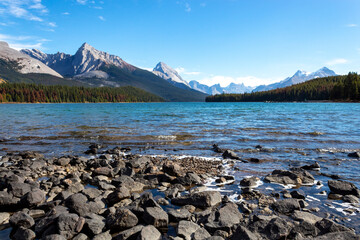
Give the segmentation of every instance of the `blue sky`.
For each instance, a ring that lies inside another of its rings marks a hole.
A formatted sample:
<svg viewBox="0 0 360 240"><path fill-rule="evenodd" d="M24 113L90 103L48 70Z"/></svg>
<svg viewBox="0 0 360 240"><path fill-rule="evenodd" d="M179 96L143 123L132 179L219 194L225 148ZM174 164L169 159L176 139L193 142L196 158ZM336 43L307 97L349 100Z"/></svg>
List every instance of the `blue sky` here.
<svg viewBox="0 0 360 240"><path fill-rule="evenodd" d="M185 80L196 80L208 84L219 83L224 86L231 82L244 83L252 86L266 84L284 79L299 70L315 71L325 65L339 74L345 74L350 71L360 72L360 0L354 0L46 0L0 0L0 40L9 42L11 46L17 48L37 48L47 53L64 52L74 54L84 41L96 48L119 56L128 62L142 68L153 68L160 60L177 69Z"/></svg>

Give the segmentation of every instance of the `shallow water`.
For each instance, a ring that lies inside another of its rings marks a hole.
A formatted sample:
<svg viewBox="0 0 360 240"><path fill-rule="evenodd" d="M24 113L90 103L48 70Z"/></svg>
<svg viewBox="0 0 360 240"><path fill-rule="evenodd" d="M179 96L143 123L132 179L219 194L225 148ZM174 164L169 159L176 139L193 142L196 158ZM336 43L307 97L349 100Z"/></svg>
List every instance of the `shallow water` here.
<svg viewBox="0 0 360 240"><path fill-rule="evenodd" d="M124 104L0 104L0 155L8 151L31 150L39 151L48 156L57 156L71 154L81 155L91 143L101 143L111 147L120 146L132 148L132 153L151 154L184 155L211 157L221 157L211 150L212 143L217 143L221 148L234 150L243 158L247 159L252 157L261 159L263 163L236 163L242 171L232 172L238 179L248 176L264 176L275 169L286 169L290 167L303 165L318 161L321 166L321 172L340 175L343 179L352 181L360 188L360 161L347 157L348 152L360 151L360 103L133 103ZM305 190L313 197L336 207L335 210L329 206L329 211L336 212L337 205L316 193L326 189L327 178L314 173L317 180L323 181L325 186L320 189L308 186ZM263 191L280 190L281 186L261 185ZM237 194L240 190L237 184L227 187L228 193ZM263 147L261 151L255 149L256 144ZM357 217L352 217L352 222L359 222ZM318 201L311 198L313 205Z"/></svg>

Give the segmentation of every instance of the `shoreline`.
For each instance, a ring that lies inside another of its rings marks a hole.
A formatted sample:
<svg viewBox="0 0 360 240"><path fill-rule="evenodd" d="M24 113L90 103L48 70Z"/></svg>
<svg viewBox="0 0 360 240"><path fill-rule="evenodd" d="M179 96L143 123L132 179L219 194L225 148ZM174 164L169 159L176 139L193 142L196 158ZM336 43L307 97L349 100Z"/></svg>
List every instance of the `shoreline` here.
<svg viewBox="0 0 360 240"><path fill-rule="evenodd" d="M44 158L42 154L31 152L23 152L5 155L1 159L0 173L3 177L0 192L0 227L11 227L11 236L35 235L38 239L55 234L70 239L76 237L83 239L97 237L104 239L126 239L130 237L153 236L173 239L177 236L187 239L193 238L202 239L212 236L219 236L215 239L234 239L245 238L252 239L305 238L309 239L316 238L322 239L339 236L345 236L350 239L359 239L352 230L340 224L329 216L324 218L318 216L324 214L317 209L307 209L308 199L298 189L286 191L272 195L264 194L257 190L260 180L279 184L304 186L318 183L309 171L317 171L318 165L305 166L297 169L275 170L262 180L255 176L242 179L238 184L233 176L228 174L234 162L242 160L231 151L223 151L223 158L211 159L187 156L150 156L132 155L129 148L102 149L100 145L94 144L87 151L88 157L67 156L52 158ZM228 195L221 195L221 186L239 184L242 190L233 202ZM337 196L345 199L356 200L352 195L336 192ZM355 186L354 194L358 193Z"/></svg>

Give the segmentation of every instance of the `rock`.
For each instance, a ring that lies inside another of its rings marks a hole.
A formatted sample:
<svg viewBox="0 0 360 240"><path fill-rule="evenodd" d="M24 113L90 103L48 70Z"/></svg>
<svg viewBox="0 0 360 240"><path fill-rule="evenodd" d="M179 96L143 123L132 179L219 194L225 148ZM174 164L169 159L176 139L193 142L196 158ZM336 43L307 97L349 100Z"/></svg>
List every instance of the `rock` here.
<svg viewBox="0 0 360 240"><path fill-rule="evenodd" d="M112 235L111 237L110 231L108 231L103 233L102 233L95 236L94 237L92 240L112 240Z"/></svg>
<svg viewBox="0 0 360 240"><path fill-rule="evenodd" d="M121 186L113 192L108 195L107 199L106 199L110 206L111 206L116 203L119 202L124 199L129 198L131 197L129 189L123 186Z"/></svg>
<svg viewBox="0 0 360 240"><path fill-rule="evenodd" d="M22 197L21 199L21 203L23 206L24 207L34 207L39 205L45 202L46 198L46 193L43 191L39 189L34 189L30 192L29 192Z"/></svg>
<svg viewBox="0 0 360 240"><path fill-rule="evenodd" d="M319 171L320 169L320 164L317 162L314 163L310 165L306 165L301 167L302 169L307 170Z"/></svg>
<svg viewBox="0 0 360 240"><path fill-rule="evenodd" d="M93 176L101 175L105 176L112 177L113 175L112 169L108 167L98 167L100 168L96 168L93 172Z"/></svg>
<svg viewBox="0 0 360 240"><path fill-rule="evenodd" d="M314 224L319 221L323 219L322 218L310 213L301 211L295 210L293 214L292 213L292 218L299 221L303 221L307 222L311 224Z"/></svg>
<svg viewBox="0 0 360 240"><path fill-rule="evenodd" d="M353 153L349 153L348 156L349 157L356 158L360 158L360 152L351 152Z"/></svg>
<svg viewBox="0 0 360 240"><path fill-rule="evenodd" d="M215 191L205 191L203 192L193 193L185 195L180 197L174 198L171 201L172 204L177 205L183 206L186 205L192 205L199 208L203 208L212 207L220 203L221 203L221 195L219 192Z"/></svg>
<svg viewBox="0 0 360 240"><path fill-rule="evenodd" d="M150 225L149 226L143 227L140 232L140 233L137 238L137 240L160 240L161 238L161 234L154 226Z"/></svg>
<svg viewBox="0 0 360 240"><path fill-rule="evenodd" d="M359 203L359 198L356 197L352 195L346 195L345 196L344 195L342 199L344 202L355 203Z"/></svg>
<svg viewBox="0 0 360 240"><path fill-rule="evenodd" d="M300 205L298 200L294 199L283 199L285 200L280 200L272 204L272 208L276 211L283 214L288 214L293 212L296 210L300 210Z"/></svg>
<svg viewBox="0 0 360 240"><path fill-rule="evenodd" d="M10 183L8 187L9 191L13 194L14 197L18 197L20 198L24 195L32 190L32 189L31 185L26 183L13 182L11 183Z"/></svg>
<svg viewBox="0 0 360 240"><path fill-rule="evenodd" d="M267 182L273 182L282 184L286 185L290 184L294 185L313 184L315 180L313 176L305 170L301 169L292 169L292 171L282 170L274 170L271 174L266 176L264 180Z"/></svg>
<svg viewBox="0 0 360 240"><path fill-rule="evenodd" d="M36 235L32 230L24 228L25 227L21 227L17 229L15 233L12 237L13 240L31 240L35 239Z"/></svg>
<svg viewBox="0 0 360 240"><path fill-rule="evenodd" d="M165 206L170 204L169 201L164 198L159 198L157 201L158 204L160 205L164 205Z"/></svg>
<svg viewBox="0 0 360 240"><path fill-rule="evenodd" d="M80 216L84 216L90 212L87 202L88 200L87 198L84 194L80 193L76 193L67 198L65 202L66 207L68 207L71 211L76 213L80 215Z"/></svg>
<svg viewBox="0 0 360 240"><path fill-rule="evenodd" d="M15 227L19 227L30 228L33 226L34 226L35 222L33 218L27 214L19 211L15 213L11 216L9 221L11 226Z"/></svg>
<svg viewBox="0 0 360 240"><path fill-rule="evenodd" d="M70 158L62 157L61 158L55 159L54 164L61 166L66 166L70 163L71 159Z"/></svg>
<svg viewBox="0 0 360 240"><path fill-rule="evenodd" d="M138 225L134 227L127 230L125 230L121 232L115 236L114 235L113 240L119 240L136 239L137 237L137 236L143 228L145 226L141 225Z"/></svg>
<svg viewBox="0 0 360 240"><path fill-rule="evenodd" d="M177 228L176 232L178 236L182 237L186 240L191 240L191 238L192 234L196 232L199 228L200 230L200 226L195 223L188 221L180 221Z"/></svg>
<svg viewBox="0 0 360 240"><path fill-rule="evenodd" d="M164 192L166 198L170 199L174 198L178 196L179 190L175 187L171 187L173 188L170 188L165 191Z"/></svg>
<svg viewBox="0 0 360 240"><path fill-rule="evenodd" d="M170 175L170 176L174 176L179 177L183 175L184 175L184 171L182 167L179 164L171 162L165 162L167 163L163 164L163 172Z"/></svg>
<svg viewBox="0 0 360 240"><path fill-rule="evenodd" d="M243 217L241 213L239 212L238 207L235 203L230 202L226 204L217 210L212 212L211 213L207 219L207 223L205 225L208 230L214 232L214 231L219 229L220 230L229 231L231 227L235 225L240 223L240 222Z"/></svg>
<svg viewBox="0 0 360 240"><path fill-rule="evenodd" d="M210 237L211 237L211 236L207 230L203 228L201 228L197 230L191 235L191 239L194 240L201 240L206 239Z"/></svg>
<svg viewBox="0 0 360 240"><path fill-rule="evenodd" d="M130 163L133 168L139 168L143 169L145 168L147 164L151 163L151 161L148 157L144 156L142 156L142 157L131 160Z"/></svg>
<svg viewBox="0 0 360 240"><path fill-rule="evenodd" d="M212 150L217 153L222 153L225 151L223 149L219 148L217 144L213 144L213 146Z"/></svg>
<svg viewBox="0 0 360 240"><path fill-rule="evenodd" d="M50 234L52 235L48 235L42 238L42 240L66 240L66 238L61 235L57 234Z"/></svg>
<svg viewBox="0 0 360 240"><path fill-rule="evenodd" d="M143 220L148 224L150 224L157 228L167 227L168 225L169 219L168 215L162 208L158 207L147 207L145 210L143 217Z"/></svg>
<svg viewBox="0 0 360 240"><path fill-rule="evenodd" d="M317 222L315 226L320 230L320 235L321 235L332 232L341 232L350 231L350 229L346 227L336 223L331 220L324 218L323 219Z"/></svg>
<svg viewBox="0 0 360 240"><path fill-rule="evenodd" d="M300 239L302 239L302 236L309 237L314 237L318 235L319 234L319 230L316 226L315 228L315 224L307 222L308 221L301 221L299 224L295 225L295 226L292 230L289 236L289 238L298 239L297 236L299 233L301 237Z"/></svg>
<svg viewBox="0 0 360 240"><path fill-rule="evenodd" d="M74 240L89 240L89 237L86 235L82 233L79 234L72 239Z"/></svg>
<svg viewBox="0 0 360 240"><path fill-rule="evenodd" d="M178 222L182 220L190 220L191 214L188 210L184 208L179 208L181 209L173 209L168 212L169 216L170 223L171 222Z"/></svg>
<svg viewBox="0 0 360 240"><path fill-rule="evenodd" d="M295 190L290 193L290 194L292 198L299 199L305 199L305 195L301 193L298 191Z"/></svg>
<svg viewBox="0 0 360 240"><path fill-rule="evenodd" d="M63 236L67 239L71 239L72 238L78 233L82 230L85 221L83 218L79 218L78 214L63 213L61 214L60 214L57 221L57 225L58 233Z"/></svg>
<svg viewBox="0 0 360 240"><path fill-rule="evenodd" d="M94 214L90 214L85 220L84 231L85 232L92 236L102 233L105 226L105 219L102 217L98 215Z"/></svg>
<svg viewBox="0 0 360 240"><path fill-rule="evenodd" d="M224 159L231 159L240 160L240 156L239 158L238 155L234 152L230 150L225 150L225 151L222 156L223 156Z"/></svg>
<svg viewBox="0 0 360 240"><path fill-rule="evenodd" d="M337 232L325 234L314 238L312 239L316 240L359 240L360 238L359 236L355 235L353 231L346 231L344 232Z"/></svg>
<svg viewBox="0 0 360 240"><path fill-rule="evenodd" d="M329 180L328 183L329 188L332 193L344 195L353 195L357 197L360 197L360 192L358 188L352 183L340 180Z"/></svg>
<svg viewBox="0 0 360 240"><path fill-rule="evenodd" d="M265 229L263 233L264 234L270 239L287 239L287 237L290 233L290 232L293 227L293 225L292 225L285 220L277 217L270 220L270 221L265 228Z"/></svg>
<svg viewBox="0 0 360 240"><path fill-rule="evenodd" d="M252 177L248 178L245 178L240 181L240 186L247 187L253 187L257 185L257 183L260 179L257 177Z"/></svg>
<svg viewBox="0 0 360 240"><path fill-rule="evenodd" d="M82 192L88 199L93 200L101 195L102 193L101 191L95 188L88 188L83 190L82 191Z"/></svg>
<svg viewBox="0 0 360 240"><path fill-rule="evenodd" d="M8 223L10 218L10 214L6 212L1 212L0 215L0 225L2 225Z"/></svg>
<svg viewBox="0 0 360 240"><path fill-rule="evenodd" d="M236 240L240 239L245 240L258 240L262 239L255 233L254 233L243 226L239 226L235 231L231 238L231 240Z"/></svg>
<svg viewBox="0 0 360 240"><path fill-rule="evenodd" d="M6 191L0 191L0 210L5 211L10 211L15 209L19 206L17 206L20 201L20 199L15 197L10 193L9 193Z"/></svg>
<svg viewBox="0 0 360 240"><path fill-rule="evenodd" d="M138 221L138 219L135 214L130 211L131 210L120 208L118 208L114 214L110 214L106 219L106 227L112 231L119 231L131 228L137 225Z"/></svg>

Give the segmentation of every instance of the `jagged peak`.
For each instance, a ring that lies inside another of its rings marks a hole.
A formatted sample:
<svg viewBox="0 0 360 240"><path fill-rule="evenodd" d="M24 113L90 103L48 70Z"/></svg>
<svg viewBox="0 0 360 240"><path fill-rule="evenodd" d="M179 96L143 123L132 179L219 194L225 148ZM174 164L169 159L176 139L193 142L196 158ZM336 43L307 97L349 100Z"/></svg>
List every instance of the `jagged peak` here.
<svg viewBox="0 0 360 240"><path fill-rule="evenodd" d="M9 44L8 43L4 41L0 41L0 46L9 47Z"/></svg>

